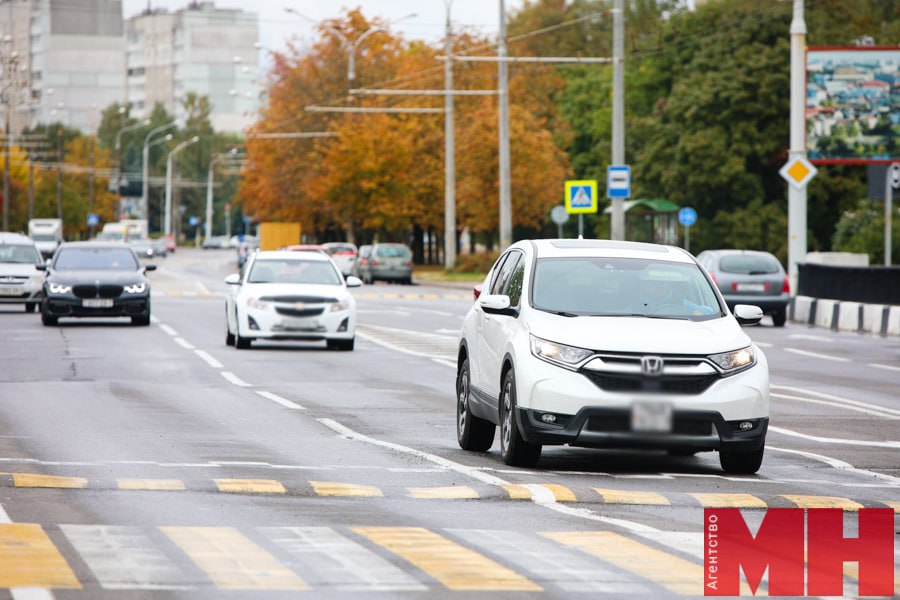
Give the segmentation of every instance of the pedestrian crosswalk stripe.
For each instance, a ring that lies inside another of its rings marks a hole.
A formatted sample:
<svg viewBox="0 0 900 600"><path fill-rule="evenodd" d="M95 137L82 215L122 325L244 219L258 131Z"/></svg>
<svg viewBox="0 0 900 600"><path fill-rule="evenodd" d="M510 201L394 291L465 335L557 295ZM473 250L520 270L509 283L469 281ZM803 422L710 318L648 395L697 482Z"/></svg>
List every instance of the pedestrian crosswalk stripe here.
<svg viewBox="0 0 900 600"><path fill-rule="evenodd" d="M654 492L637 491L615 490L600 488L594 488L595 491L602 496L605 503L612 504L662 505L670 505L670 501L662 495Z"/></svg>
<svg viewBox="0 0 900 600"><path fill-rule="evenodd" d="M412 497L418 499L478 499L479 495L475 490L467 486L449 486L447 487L413 488L408 488Z"/></svg>
<svg viewBox="0 0 900 600"><path fill-rule="evenodd" d="M185 490L185 485L181 480L173 479L131 479L126 478L122 479L117 479L118 488L124 490L148 490L171 491L181 491Z"/></svg>
<svg viewBox="0 0 900 600"><path fill-rule="evenodd" d="M328 527L263 527L256 530L288 554L294 563L309 575L306 580L314 588L323 588L344 591L425 591L427 587L379 555Z"/></svg>
<svg viewBox="0 0 900 600"><path fill-rule="evenodd" d="M80 589L81 585L69 565L39 524L6 523L0 525L0 588L29 587L72 589Z"/></svg>
<svg viewBox="0 0 900 600"><path fill-rule="evenodd" d="M843 497L817 496L800 495L782 494L781 496L792 502L801 508L839 508L850 511L855 511L864 508L863 505Z"/></svg>
<svg viewBox="0 0 900 600"><path fill-rule="evenodd" d="M517 500L532 500L532 493L526 486L517 484L506 484L502 486L507 492L510 499Z"/></svg>
<svg viewBox="0 0 900 600"><path fill-rule="evenodd" d="M523 576L479 553L464 547L436 533L417 527L359 527L352 529L366 538L405 559L452 590L479 591L542 591L542 587Z"/></svg>
<svg viewBox="0 0 900 600"><path fill-rule="evenodd" d="M275 480L255 479L214 479L215 482L220 492L237 493L243 493L284 494L286 491L284 487L280 482Z"/></svg>
<svg viewBox="0 0 900 600"><path fill-rule="evenodd" d="M151 590L186 589L190 587L191 581L154 543L140 528L127 526L83 525L61 525L60 527L80 556L87 564L103 588L113 590L136 589Z"/></svg>
<svg viewBox="0 0 900 600"><path fill-rule="evenodd" d="M160 529L200 567L218 587L225 589L308 590L307 584L291 571L284 567L275 557L233 528L227 527L175 527L167 526Z"/></svg>
<svg viewBox="0 0 900 600"><path fill-rule="evenodd" d="M756 508L766 508L768 503L750 494L734 493L691 493L690 495L697 499L703 507Z"/></svg>
<svg viewBox="0 0 900 600"><path fill-rule="evenodd" d="M613 532L547 532L541 534L567 546L574 547L623 569L650 580L678 594L697 596L703 596L703 568L697 564Z"/></svg>
<svg viewBox="0 0 900 600"><path fill-rule="evenodd" d="M652 595L653 586L626 572L613 569L576 550L571 550L546 539L522 532L498 530L448 529L447 531L465 542L476 546L479 550L501 556L513 566L530 574L543 583L552 582L564 591L576 593L594 592L623 597L630 594Z"/></svg>
<svg viewBox="0 0 900 600"><path fill-rule="evenodd" d="M340 496L363 497L380 497L384 495L379 488L372 486L348 483L313 481L309 481L317 495L322 496Z"/></svg>
<svg viewBox="0 0 900 600"><path fill-rule="evenodd" d="M14 486L19 487L54 488L84 488L87 484L87 479L79 477L65 477L48 475L25 473L13 473Z"/></svg>

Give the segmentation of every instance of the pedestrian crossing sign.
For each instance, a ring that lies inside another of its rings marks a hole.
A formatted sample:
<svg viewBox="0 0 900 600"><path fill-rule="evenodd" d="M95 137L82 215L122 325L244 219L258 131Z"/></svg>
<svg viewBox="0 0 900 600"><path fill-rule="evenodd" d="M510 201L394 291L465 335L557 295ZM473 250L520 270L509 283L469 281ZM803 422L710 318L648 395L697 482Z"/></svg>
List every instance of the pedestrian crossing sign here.
<svg viewBox="0 0 900 600"><path fill-rule="evenodd" d="M565 182L565 205L567 213L573 214L586 213L594 213L598 212L598 202L597 191L598 185L596 180L569 180Z"/></svg>

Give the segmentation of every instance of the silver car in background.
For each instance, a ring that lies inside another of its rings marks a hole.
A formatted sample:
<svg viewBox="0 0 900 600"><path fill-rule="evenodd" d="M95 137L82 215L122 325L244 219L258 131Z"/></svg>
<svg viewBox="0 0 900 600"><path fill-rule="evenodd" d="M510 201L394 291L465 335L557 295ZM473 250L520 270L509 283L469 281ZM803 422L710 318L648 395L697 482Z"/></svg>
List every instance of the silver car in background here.
<svg viewBox="0 0 900 600"><path fill-rule="evenodd" d="M781 327L786 323L787 307L790 301L790 283L783 267L777 258L769 252L733 249L720 249L701 252L696 259L707 270L717 285L731 311L738 304L747 304L759 306L765 314L771 315L774 326Z"/></svg>
<svg viewBox="0 0 900 600"><path fill-rule="evenodd" d="M366 283L371 284L378 280L403 283L408 285L412 283L413 264L412 253L409 247L400 243L380 243L372 245L367 257L357 262L358 276Z"/></svg>
<svg viewBox="0 0 900 600"><path fill-rule="evenodd" d="M43 273L36 269L36 265L43 264L43 259L35 244L31 238L19 233L0 232L0 304L24 304L26 312L34 312L41 299L41 290L44 277Z"/></svg>

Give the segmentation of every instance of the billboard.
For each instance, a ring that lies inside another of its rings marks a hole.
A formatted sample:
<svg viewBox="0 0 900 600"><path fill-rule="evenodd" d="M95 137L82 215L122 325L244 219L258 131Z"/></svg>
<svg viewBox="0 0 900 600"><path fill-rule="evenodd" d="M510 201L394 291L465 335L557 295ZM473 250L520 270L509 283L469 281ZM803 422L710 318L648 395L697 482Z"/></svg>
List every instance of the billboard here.
<svg viewBox="0 0 900 600"><path fill-rule="evenodd" d="M850 164L868 164L900 161L898 138L900 131L900 47L810 47L807 51L806 113L807 123L807 157L813 164L845 163Z"/></svg>

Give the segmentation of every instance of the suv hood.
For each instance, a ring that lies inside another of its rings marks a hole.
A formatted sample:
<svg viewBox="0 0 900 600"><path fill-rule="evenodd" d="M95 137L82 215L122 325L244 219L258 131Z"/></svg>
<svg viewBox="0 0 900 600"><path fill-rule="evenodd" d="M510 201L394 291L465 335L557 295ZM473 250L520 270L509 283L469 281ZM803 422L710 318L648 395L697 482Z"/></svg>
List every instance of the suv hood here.
<svg viewBox="0 0 900 600"><path fill-rule="evenodd" d="M703 321L637 317L564 317L530 309L528 317L532 334L543 339L573 346L605 352L704 355L735 350L750 345L752 341L731 316Z"/></svg>

